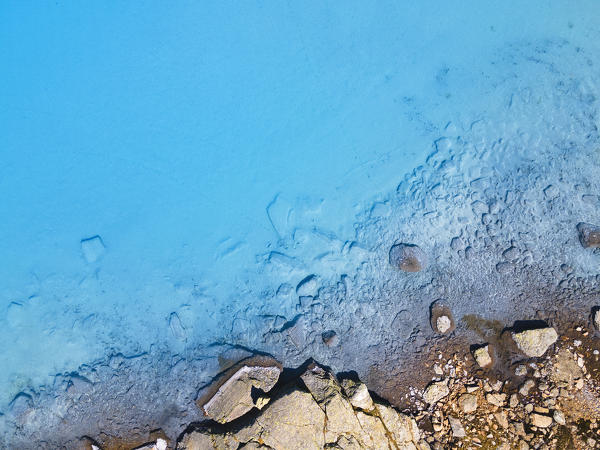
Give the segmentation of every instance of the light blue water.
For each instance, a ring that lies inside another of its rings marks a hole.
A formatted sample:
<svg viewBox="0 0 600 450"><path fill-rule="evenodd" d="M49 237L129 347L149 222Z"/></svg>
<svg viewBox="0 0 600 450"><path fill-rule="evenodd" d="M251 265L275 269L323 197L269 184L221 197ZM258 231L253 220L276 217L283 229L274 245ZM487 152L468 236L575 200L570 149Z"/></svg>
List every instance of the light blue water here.
<svg viewBox="0 0 600 450"><path fill-rule="evenodd" d="M511 78L516 69L492 63L522 45L555 39L583 49L595 62L600 55L597 32L600 26L600 6L596 0L576 2L556 1L344 2L148 2L1 2L0 15L0 342L4 343L0 357L0 412L19 390L47 383L53 375L103 357L109 351L136 353L162 344L176 351L225 339L238 312L251 308L290 319L295 308L274 295L280 285L294 286L308 275L315 274L328 281L357 269L363 259L350 249L358 218L373 212L386 215L386 201L404 176L426 160L436 140L456 130L466 130L482 116L492 116L501 98L489 81L516 89L521 81ZM84 239L99 236L103 244L86 257ZM536 82L525 66L520 74L524 84ZM573 77L589 68L572 67Z"/></svg>

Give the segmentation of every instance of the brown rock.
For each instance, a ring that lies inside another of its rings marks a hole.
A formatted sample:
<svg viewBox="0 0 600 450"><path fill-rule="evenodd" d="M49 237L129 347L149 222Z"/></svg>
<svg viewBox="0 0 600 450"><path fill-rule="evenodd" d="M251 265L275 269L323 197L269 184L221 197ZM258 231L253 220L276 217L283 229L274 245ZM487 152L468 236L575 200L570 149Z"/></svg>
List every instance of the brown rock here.
<svg viewBox="0 0 600 450"><path fill-rule="evenodd" d="M214 385L209 386L200 397L198 403L202 408L206 416L222 424L230 422L242 416L256 406L252 393L256 389L266 392L270 391L276 383L282 370L280 365L276 361L269 358L254 358L235 366L230 370Z"/></svg>
<svg viewBox="0 0 600 450"><path fill-rule="evenodd" d="M580 223L576 226L579 233L579 239L581 243L584 248L600 248L600 227L598 226L587 223Z"/></svg>
<svg viewBox="0 0 600 450"><path fill-rule="evenodd" d="M401 243L391 247L389 254L389 261L391 265L405 272L418 272L426 268L428 261L427 255L417 245Z"/></svg>

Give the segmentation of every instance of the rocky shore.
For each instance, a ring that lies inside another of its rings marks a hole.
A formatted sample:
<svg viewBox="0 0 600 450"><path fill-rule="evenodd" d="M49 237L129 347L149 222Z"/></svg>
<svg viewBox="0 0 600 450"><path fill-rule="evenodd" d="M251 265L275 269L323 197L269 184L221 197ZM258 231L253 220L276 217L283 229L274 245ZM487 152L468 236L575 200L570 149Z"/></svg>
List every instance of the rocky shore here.
<svg viewBox="0 0 600 450"><path fill-rule="evenodd" d="M106 443L84 438L81 446L90 450L129 449L163 450L170 448L185 450L216 449L404 449L417 450L461 448L470 449L600 449L600 312L594 306L588 321L557 330L538 321L524 321L502 331L498 340L493 343L455 346L451 340L451 333L431 347L428 356L414 366L415 378L405 380L406 400L403 408L396 408L372 391L352 372L337 374L311 360L296 370L285 369L274 359L264 356L254 356L238 362L199 392L196 403L206 420L190 424L181 436L167 436L156 429L152 440L141 445L132 445L126 441ZM432 308L432 328L445 321L439 319L439 308Z"/></svg>

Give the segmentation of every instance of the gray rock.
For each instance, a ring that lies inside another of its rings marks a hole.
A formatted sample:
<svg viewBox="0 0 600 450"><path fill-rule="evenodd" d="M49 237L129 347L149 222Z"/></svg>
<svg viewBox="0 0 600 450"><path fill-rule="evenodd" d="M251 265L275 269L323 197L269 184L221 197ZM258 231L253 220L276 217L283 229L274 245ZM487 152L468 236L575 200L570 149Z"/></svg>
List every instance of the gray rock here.
<svg viewBox="0 0 600 450"><path fill-rule="evenodd" d="M416 245L400 243L391 247L389 254L389 261L391 265L406 272L418 272L426 268L428 263L428 258L424 251Z"/></svg>
<svg viewBox="0 0 600 450"><path fill-rule="evenodd" d="M600 248L600 227L598 226L587 223L580 223L576 226L579 233L579 239L581 243L584 248Z"/></svg>
<svg viewBox="0 0 600 450"><path fill-rule="evenodd" d="M600 331L600 308L598 308L594 311L593 316L593 322L596 329L596 330Z"/></svg>
<svg viewBox="0 0 600 450"><path fill-rule="evenodd" d="M262 365L248 365L244 364L236 370L221 384L218 389L202 406L205 415L215 421L223 424L235 420L257 406L252 396L253 390L258 389L264 392L270 391L277 381L281 372L281 367L275 364L266 366Z"/></svg>
<svg viewBox="0 0 600 450"><path fill-rule="evenodd" d="M454 438L461 438L466 436L466 433L459 419L458 419L454 417L450 416L448 417Z"/></svg>
<svg viewBox="0 0 600 450"><path fill-rule="evenodd" d="M527 330L519 332L513 332L512 337L518 348L528 357L539 357L543 355L550 346L556 342L558 335L554 328L550 327L537 329Z"/></svg>

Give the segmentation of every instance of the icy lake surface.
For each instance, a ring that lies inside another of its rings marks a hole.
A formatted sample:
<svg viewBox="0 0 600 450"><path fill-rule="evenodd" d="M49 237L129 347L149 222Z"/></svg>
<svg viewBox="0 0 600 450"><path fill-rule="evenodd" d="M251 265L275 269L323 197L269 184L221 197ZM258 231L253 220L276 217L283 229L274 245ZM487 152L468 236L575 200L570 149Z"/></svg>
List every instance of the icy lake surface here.
<svg viewBox="0 0 600 450"><path fill-rule="evenodd" d="M553 164L575 157L587 182L560 181L578 195L587 221L598 221L597 146L600 55L600 3L596 1L556 1L344 2L147 2L1 2L0 7L0 276L0 412L7 414L16 395L31 401L60 374L68 374L115 354L140 355L160 348L175 355L221 343L271 350L263 336L270 327L279 330L307 307L302 298L316 298L320 288L342 280L346 289L359 270L372 270L396 239L408 238L430 249L465 235L473 203L489 201L451 190L453 180L483 192L495 169L500 180L515 175L533 184L527 172L555 173ZM562 185L541 180L535 188L543 201L560 195ZM444 211L427 203L419 190L454 203ZM445 171L444 180L419 176L421 168ZM599 269L597 264L582 270L585 275ZM510 204L506 189L497 197Z"/></svg>

